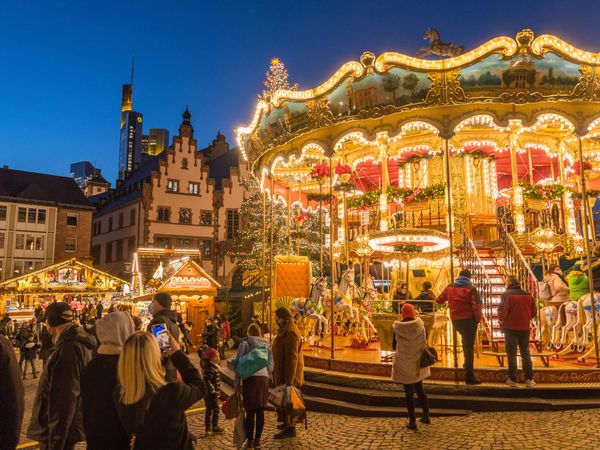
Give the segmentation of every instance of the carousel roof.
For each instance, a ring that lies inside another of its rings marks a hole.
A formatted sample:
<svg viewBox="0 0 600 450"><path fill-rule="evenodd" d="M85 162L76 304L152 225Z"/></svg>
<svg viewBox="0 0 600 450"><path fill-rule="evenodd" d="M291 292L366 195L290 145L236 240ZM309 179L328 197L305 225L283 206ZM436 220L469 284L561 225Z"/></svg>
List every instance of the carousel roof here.
<svg viewBox="0 0 600 450"><path fill-rule="evenodd" d="M525 29L514 38L497 37L466 53L446 59L424 60L389 51L378 56L366 51L359 60L346 63L325 82L315 88L301 91L281 90L259 101L250 125L236 129L239 146L255 173L263 178L269 174L288 187L305 181L311 166L331 155L337 160L357 167L357 172L366 174L357 184L376 185L380 182L372 172L383 144L390 159L389 170L391 178L397 176L397 166L417 156L439 153L445 137L450 138L453 153L468 152L484 153L497 159L499 177L507 173L509 134L516 139L513 144L530 151L533 165L554 165L558 172L557 154L574 154L577 136L583 136L584 151L589 158L600 158L600 145L596 142L600 131L598 107L600 92L595 67L600 65L600 54L581 50L552 35L534 36L533 31ZM557 142L563 142L567 148L559 151ZM315 190L310 183L304 187Z"/></svg>

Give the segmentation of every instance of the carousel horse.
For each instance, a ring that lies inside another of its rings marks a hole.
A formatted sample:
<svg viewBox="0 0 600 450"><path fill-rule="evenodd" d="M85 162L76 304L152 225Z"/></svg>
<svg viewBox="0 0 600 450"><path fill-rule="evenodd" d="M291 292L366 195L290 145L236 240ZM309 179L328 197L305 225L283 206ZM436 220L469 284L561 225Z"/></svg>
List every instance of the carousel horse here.
<svg viewBox="0 0 600 450"><path fill-rule="evenodd" d="M371 310L371 302L378 301L378 292L374 289L369 289L365 294L363 298L362 303L359 307L360 318L360 322L364 322L372 330L373 334L377 334L377 331L370 319Z"/></svg>
<svg viewBox="0 0 600 450"><path fill-rule="evenodd" d="M586 350L587 345L590 341L590 336L593 331L594 317L593 319L591 294L587 294L579 300L579 316L577 326L581 327L582 335L581 343L577 347L578 351L582 352ZM600 293L596 292L594 295L594 307L597 323L600 323Z"/></svg>
<svg viewBox="0 0 600 450"><path fill-rule="evenodd" d="M464 53L466 47L450 43L446 43L442 42L439 32L435 29L429 28L423 37L424 40L430 39L429 47L421 47L419 51L416 54L417 57L422 57L430 55L444 56L449 57L454 57Z"/></svg>
<svg viewBox="0 0 600 450"><path fill-rule="evenodd" d="M556 350L561 350L567 346L568 332L573 331L573 338L570 344L571 349L575 351L578 340L578 330L577 326L578 322L578 309L579 307L577 302L570 300L560 305L558 312L558 318L552 330L552 341ZM560 342L558 339L558 334L560 330Z"/></svg>
<svg viewBox="0 0 600 450"><path fill-rule="evenodd" d="M338 294L335 299L335 309L349 314L351 321L359 322L360 318L359 309L353 306L353 299L360 298L361 296L360 290L354 281L354 269L348 269L343 272L338 288Z"/></svg>
<svg viewBox="0 0 600 450"><path fill-rule="evenodd" d="M541 327L541 339L546 342L546 345L549 350L553 348L553 328L558 316L558 308L555 306L545 306L540 310L542 322Z"/></svg>
<svg viewBox="0 0 600 450"><path fill-rule="evenodd" d="M316 279L311 288L310 298L305 303L305 311L307 318L315 320L315 334L321 338L324 336L328 328L328 321L324 314L325 310L326 300L330 295L327 289L327 279L320 277Z"/></svg>

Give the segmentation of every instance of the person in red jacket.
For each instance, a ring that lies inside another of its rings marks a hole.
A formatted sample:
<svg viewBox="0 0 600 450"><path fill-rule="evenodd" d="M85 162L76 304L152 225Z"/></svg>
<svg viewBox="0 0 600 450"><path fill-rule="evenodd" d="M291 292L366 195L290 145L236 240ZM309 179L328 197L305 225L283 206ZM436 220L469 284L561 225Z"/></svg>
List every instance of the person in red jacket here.
<svg viewBox="0 0 600 450"><path fill-rule="evenodd" d="M474 350L477 328L482 316L482 308L480 296L476 289L472 284L471 279L471 272L465 268L459 274L454 283L448 285L436 300L436 303L443 304L447 302L453 326L461 336L464 358L464 365L466 373L466 384L476 385L481 383L474 373Z"/></svg>
<svg viewBox="0 0 600 450"><path fill-rule="evenodd" d="M499 322L505 336L505 346L508 359L508 365L509 379L505 382L510 386L517 387L517 346L520 351L526 386L531 388L535 385L532 362L529 349L530 327L530 322L536 315L537 311L535 302L531 294L521 288L519 281L515 276L509 276L507 282L507 288L501 298L501 302L498 308Z"/></svg>

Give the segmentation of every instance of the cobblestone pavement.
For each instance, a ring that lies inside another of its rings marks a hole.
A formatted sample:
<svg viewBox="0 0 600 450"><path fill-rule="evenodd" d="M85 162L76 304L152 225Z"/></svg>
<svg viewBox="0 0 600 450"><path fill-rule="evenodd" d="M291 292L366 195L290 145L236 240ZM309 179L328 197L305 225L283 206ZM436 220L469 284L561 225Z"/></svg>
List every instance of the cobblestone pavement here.
<svg viewBox="0 0 600 450"><path fill-rule="evenodd" d="M537 412L501 412L479 413L458 417L432 418L432 425L420 425L418 432L405 429L406 418L365 418L319 413L309 413L307 431L298 426L298 438L274 441L272 437L275 433L275 413L267 411L265 430L263 434L263 449L325 450L330 449L419 449L436 450L469 449L518 450L539 449L549 450L560 449L580 449L591 450L600 448L600 410L588 410ZM203 438L205 414L201 411L188 414L188 421L191 432L199 437L196 449L232 449L232 421L221 419L220 424L226 429L224 434ZM22 444L31 449L37 447L28 445L25 434L38 381L29 375L26 381L26 411L24 419ZM85 449L85 444L79 444L76 449ZM201 401L196 407L204 407Z"/></svg>

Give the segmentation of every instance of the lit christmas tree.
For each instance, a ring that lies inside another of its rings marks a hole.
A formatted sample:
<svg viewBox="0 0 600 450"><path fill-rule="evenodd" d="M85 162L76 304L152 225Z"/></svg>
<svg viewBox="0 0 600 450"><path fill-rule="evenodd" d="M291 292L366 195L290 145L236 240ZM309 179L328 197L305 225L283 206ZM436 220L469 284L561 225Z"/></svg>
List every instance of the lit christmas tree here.
<svg viewBox="0 0 600 450"><path fill-rule="evenodd" d="M266 89L261 93L261 98L266 100L278 90L297 90L298 84L290 85L289 80L289 75L285 64L278 58L272 58L270 68L265 74L265 80L263 83Z"/></svg>

